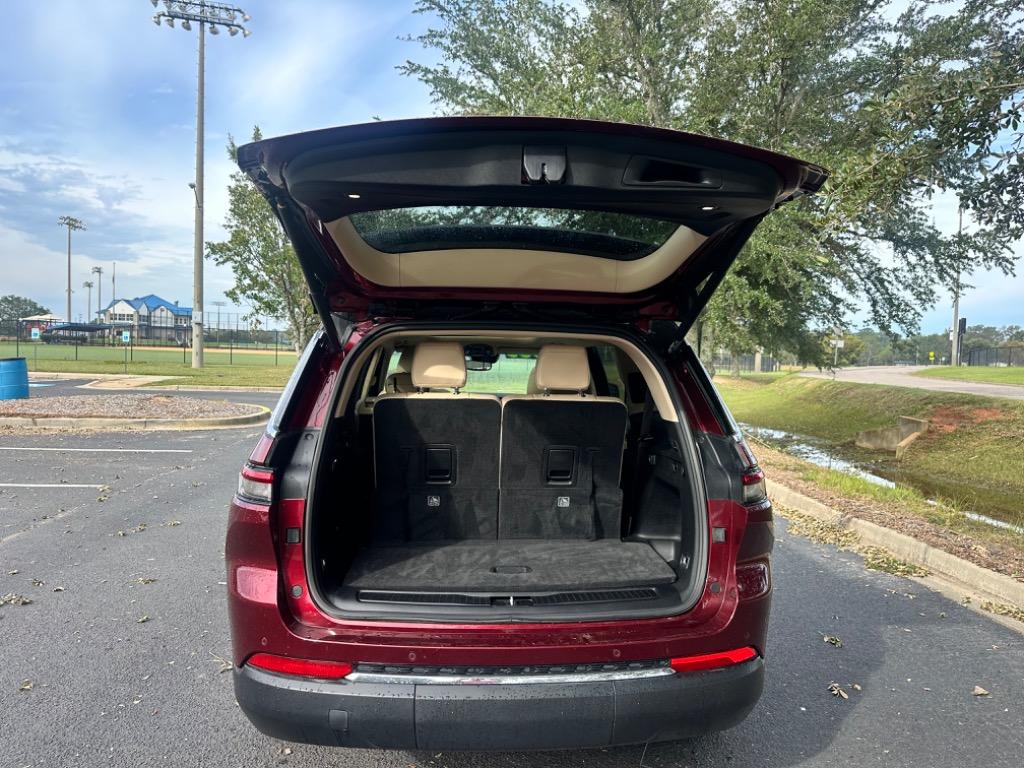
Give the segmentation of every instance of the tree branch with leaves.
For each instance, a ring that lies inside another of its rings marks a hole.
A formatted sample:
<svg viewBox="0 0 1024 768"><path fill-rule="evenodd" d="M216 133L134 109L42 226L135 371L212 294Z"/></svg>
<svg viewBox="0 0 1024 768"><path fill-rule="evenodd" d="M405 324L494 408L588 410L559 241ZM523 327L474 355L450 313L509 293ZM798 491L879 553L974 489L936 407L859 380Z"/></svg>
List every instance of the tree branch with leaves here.
<svg viewBox="0 0 1024 768"><path fill-rule="evenodd" d="M225 294L232 302L248 305L250 309L245 318L252 320L263 315L285 321L296 351L302 350L320 323L309 298L308 289L294 250L280 223L258 189L243 172L235 171L228 186L229 206L224 225L229 237L224 242L207 242L207 256L217 264L231 267L235 283ZM236 159L237 148L232 137L227 148L232 161ZM252 141L260 140L262 136L257 126L253 131Z"/></svg>

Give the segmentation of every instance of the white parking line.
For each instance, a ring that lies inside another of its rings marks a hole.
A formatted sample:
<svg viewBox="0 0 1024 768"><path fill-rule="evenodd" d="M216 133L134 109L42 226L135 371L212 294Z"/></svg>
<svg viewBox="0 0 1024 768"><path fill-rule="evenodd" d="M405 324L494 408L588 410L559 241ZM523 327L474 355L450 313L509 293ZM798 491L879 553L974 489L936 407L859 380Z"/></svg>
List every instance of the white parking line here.
<svg viewBox="0 0 1024 768"><path fill-rule="evenodd" d="M46 484L44 483L39 484L35 483L0 483L0 488L66 488L89 489L101 489L107 486L94 484L81 484L59 483Z"/></svg>
<svg viewBox="0 0 1024 768"><path fill-rule="evenodd" d="M194 452L190 449L147 449L125 448L68 448L46 447L26 447L0 446L0 451L23 451L56 452L90 452L113 453L166 453L185 454Z"/></svg>

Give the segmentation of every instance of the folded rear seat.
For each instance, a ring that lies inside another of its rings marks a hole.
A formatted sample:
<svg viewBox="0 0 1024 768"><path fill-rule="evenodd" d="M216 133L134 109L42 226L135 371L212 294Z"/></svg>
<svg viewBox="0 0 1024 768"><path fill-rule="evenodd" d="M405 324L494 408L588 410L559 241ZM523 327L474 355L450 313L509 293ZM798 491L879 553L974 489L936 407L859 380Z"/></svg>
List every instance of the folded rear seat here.
<svg viewBox="0 0 1024 768"><path fill-rule="evenodd" d="M501 402L496 396L459 392L467 380L463 346L456 342L422 342L413 351L410 374L413 392L387 392L378 397L373 408L376 491L374 536L377 541L388 542L457 539L494 539L497 535L498 505L498 472Z"/></svg>
<svg viewBox="0 0 1024 768"><path fill-rule="evenodd" d="M591 379L585 347L546 344L541 348L530 384L537 391L523 396L507 396L502 400L500 497L498 527L498 538L620 538L621 532L622 494L619 483L628 418L625 404L617 398L589 395Z"/></svg>

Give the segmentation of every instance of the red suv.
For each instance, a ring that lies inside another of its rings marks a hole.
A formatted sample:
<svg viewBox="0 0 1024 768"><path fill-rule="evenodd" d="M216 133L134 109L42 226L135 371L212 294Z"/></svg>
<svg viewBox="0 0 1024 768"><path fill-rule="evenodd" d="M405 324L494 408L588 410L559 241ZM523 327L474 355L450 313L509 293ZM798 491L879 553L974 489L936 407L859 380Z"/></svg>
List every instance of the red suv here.
<svg viewBox="0 0 1024 768"><path fill-rule="evenodd" d="M744 718L761 694L771 587L772 516L762 473L684 336L762 217L776 206L820 188L827 174L818 167L775 153L685 133L630 125L559 119L468 117L372 123L260 141L238 149L238 164L262 190L294 245L324 327L305 351L266 431L243 469L231 508L226 548L237 701L252 722L266 734L289 740L343 746L437 749L523 749L603 746L682 738L732 726Z"/></svg>

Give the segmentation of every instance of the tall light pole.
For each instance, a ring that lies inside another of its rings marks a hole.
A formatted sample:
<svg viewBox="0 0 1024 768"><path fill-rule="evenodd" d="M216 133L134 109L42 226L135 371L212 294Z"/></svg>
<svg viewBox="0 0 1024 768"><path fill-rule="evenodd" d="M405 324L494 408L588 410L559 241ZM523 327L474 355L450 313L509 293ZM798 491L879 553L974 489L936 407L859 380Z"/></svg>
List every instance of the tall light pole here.
<svg viewBox="0 0 1024 768"><path fill-rule="evenodd" d="M72 216L65 215L58 218L58 225L63 226L67 228L67 288L66 321L72 323L72 313L71 298L72 294L71 279L71 231L86 230L84 223L79 219Z"/></svg>
<svg viewBox="0 0 1024 768"><path fill-rule="evenodd" d="M951 348L950 363L953 366L958 367L960 363L959 336L958 332L959 324L959 308L961 289L960 269L958 265L955 275L953 289L953 308L952 321L950 333ZM961 205L959 212L958 237L962 236L963 214L963 209Z"/></svg>
<svg viewBox="0 0 1024 768"><path fill-rule="evenodd" d="M220 341L221 317L221 311L224 306L226 306L226 302L222 300L212 302L217 308L217 338L218 344Z"/></svg>
<svg viewBox="0 0 1024 768"><path fill-rule="evenodd" d="M94 284L91 280L83 282L83 287L88 289L87 305L86 318L89 319L89 314L91 310L91 290Z"/></svg>
<svg viewBox="0 0 1024 768"><path fill-rule="evenodd" d="M252 33L242 25L251 18L239 8L231 5L200 0L182 2L178 0L163 0L164 10L157 12L152 19L158 27L162 22L172 29L177 19L184 30L191 31L193 22L198 24L198 77L195 181L190 185L195 193L194 245L193 263L194 275L192 322L192 368L203 368L203 257L204 253L203 230L204 107L205 73L205 32L208 24L212 35L219 35L221 26L234 38L240 31L245 38ZM155 9L160 5L160 0L150 0Z"/></svg>
<svg viewBox="0 0 1024 768"><path fill-rule="evenodd" d="M97 309L96 314L98 315L102 309L102 276L104 269L100 266L95 266L91 269L91 273L97 275L96 282L98 289Z"/></svg>

